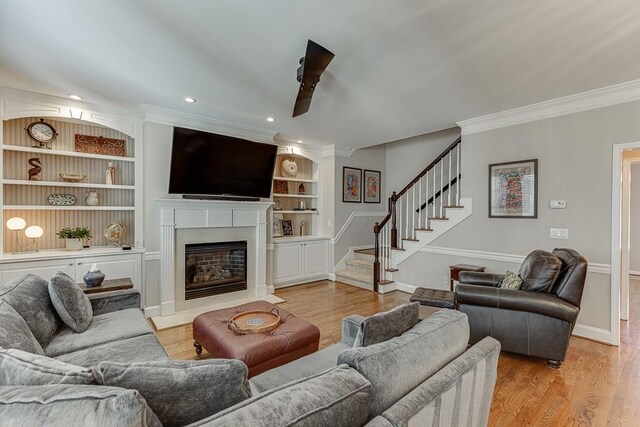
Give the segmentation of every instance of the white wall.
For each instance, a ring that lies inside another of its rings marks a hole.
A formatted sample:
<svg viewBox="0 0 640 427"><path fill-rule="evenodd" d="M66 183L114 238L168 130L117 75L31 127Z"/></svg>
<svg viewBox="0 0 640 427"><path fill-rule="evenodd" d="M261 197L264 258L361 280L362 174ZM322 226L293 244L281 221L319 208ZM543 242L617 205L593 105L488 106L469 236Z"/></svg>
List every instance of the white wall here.
<svg viewBox="0 0 640 427"><path fill-rule="evenodd" d="M145 123L144 128L143 148L144 152L144 210L145 224L144 242L146 250L145 273L146 290L145 299L145 307L158 306L160 302L159 285L159 273L160 265L158 253L160 249L160 243L159 239L160 231L159 209L156 208L154 201L167 196L168 191L170 160L173 130L172 126L150 123Z"/></svg>
<svg viewBox="0 0 640 427"><path fill-rule="evenodd" d="M640 141L640 102L635 102L463 136L462 149L462 195L473 198L473 215L445 235L433 242L432 246L519 255L523 256L537 248L550 250L556 247L571 247L584 255L590 263L610 265L611 220L612 144ZM539 158L539 219L506 219L488 218L488 164L530 158ZM578 323L610 331L610 275L590 272L588 276ZM400 280L422 284L441 283L445 268L452 262L465 260L459 257L445 259L440 255L421 252L400 266ZM550 240L549 227L569 228L569 240ZM491 271L503 272L507 265L494 265L485 260L475 258L473 264L487 265ZM564 199L568 207L563 210L553 210L548 207L549 200Z"/></svg>
<svg viewBox="0 0 640 427"><path fill-rule="evenodd" d="M640 163L635 163L631 165L631 188L630 207L630 244L629 267L631 272L640 272Z"/></svg>

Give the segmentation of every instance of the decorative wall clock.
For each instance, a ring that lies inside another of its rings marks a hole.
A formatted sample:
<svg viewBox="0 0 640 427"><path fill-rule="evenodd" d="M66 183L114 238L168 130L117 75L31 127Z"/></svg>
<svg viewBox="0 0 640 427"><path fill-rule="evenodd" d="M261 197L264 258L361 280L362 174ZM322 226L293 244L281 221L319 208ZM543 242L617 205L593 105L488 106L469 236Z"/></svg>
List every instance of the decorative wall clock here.
<svg viewBox="0 0 640 427"><path fill-rule="evenodd" d="M45 145L55 140L58 134L55 129L51 124L44 122L44 118L42 118L38 121L30 123L26 129L26 130L30 138L39 144L33 147L49 149L51 148Z"/></svg>

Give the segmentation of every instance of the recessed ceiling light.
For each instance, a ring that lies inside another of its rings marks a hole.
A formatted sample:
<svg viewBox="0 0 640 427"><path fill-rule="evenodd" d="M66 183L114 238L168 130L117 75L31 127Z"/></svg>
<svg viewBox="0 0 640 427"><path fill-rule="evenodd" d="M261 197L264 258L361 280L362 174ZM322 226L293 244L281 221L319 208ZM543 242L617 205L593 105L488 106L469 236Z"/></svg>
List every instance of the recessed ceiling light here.
<svg viewBox="0 0 640 427"><path fill-rule="evenodd" d="M276 120L272 117L268 117L265 119L269 122L273 122Z"/></svg>
<svg viewBox="0 0 640 427"><path fill-rule="evenodd" d="M68 98L75 100L82 100L83 98L83 97L78 95L72 94L71 94L67 96L70 97Z"/></svg>
<svg viewBox="0 0 640 427"><path fill-rule="evenodd" d="M303 140L297 140L297 143L303 143Z"/></svg>
<svg viewBox="0 0 640 427"><path fill-rule="evenodd" d="M191 97L185 97L184 100L185 102L190 103L195 103L196 101L196 99Z"/></svg>

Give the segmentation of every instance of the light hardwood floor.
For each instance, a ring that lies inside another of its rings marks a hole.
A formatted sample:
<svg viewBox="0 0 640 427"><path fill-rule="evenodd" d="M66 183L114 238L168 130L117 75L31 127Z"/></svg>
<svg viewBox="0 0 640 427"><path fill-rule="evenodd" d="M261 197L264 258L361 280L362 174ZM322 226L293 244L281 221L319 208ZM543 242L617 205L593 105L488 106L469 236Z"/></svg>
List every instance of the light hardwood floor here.
<svg viewBox="0 0 640 427"><path fill-rule="evenodd" d="M631 316L629 322L621 321L621 347L614 347L575 337L571 341L566 360L559 370L548 369L542 360L502 352L499 360L498 377L490 417L489 426L640 426L640 278L631 276L630 291ZM348 314L370 315L409 301L409 294L397 292L381 295L335 282L323 281L311 284L277 290L276 294L287 301L279 306L317 325L321 332L320 348L325 347L340 340L340 320ZM172 359L195 359L191 325L155 332Z"/></svg>

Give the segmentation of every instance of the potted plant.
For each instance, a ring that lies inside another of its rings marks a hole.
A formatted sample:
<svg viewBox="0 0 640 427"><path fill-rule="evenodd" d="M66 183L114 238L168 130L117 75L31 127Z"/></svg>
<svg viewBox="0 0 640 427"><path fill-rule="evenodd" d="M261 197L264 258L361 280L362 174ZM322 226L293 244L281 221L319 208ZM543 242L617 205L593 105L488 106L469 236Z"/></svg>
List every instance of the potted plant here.
<svg viewBox="0 0 640 427"><path fill-rule="evenodd" d="M82 227L77 227L74 229L67 227L60 230L57 234L61 239L65 239L66 250L72 251L81 250L83 247L83 240L88 240L92 238L91 232L88 228Z"/></svg>

